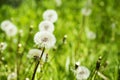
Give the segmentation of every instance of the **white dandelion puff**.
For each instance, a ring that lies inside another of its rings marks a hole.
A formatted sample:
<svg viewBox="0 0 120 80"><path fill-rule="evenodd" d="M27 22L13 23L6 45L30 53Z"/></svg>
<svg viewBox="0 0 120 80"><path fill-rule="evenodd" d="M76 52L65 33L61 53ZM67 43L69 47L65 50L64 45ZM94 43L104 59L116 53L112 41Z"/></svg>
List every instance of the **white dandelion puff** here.
<svg viewBox="0 0 120 80"><path fill-rule="evenodd" d="M84 80L88 78L90 74L90 73L89 69L83 66L79 66L75 71L76 77L77 80Z"/></svg>
<svg viewBox="0 0 120 80"><path fill-rule="evenodd" d="M96 34L94 32L90 31L89 30L86 34L87 38L91 40L94 40L96 38Z"/></svg>
<svg viewBox="0 0 120 80"><path fill-rule="evenodd" d="M38 58L41 56L42 52L41 50L37 49L30 49L27 56L29 58L39 57ZM43 53L42 57L42 61L45 62L46 60L46 58L47 54Z"/></svg>
<svg viewBox="0 0 120 80"><path fill-rule="evenodd" d="M43 19L46 20L47 20L53 23L57 21L58 17L58 16L55 10L46 10L43 14Z"/></svg>
<svg viewBox="0 0 120 80"><path fill-rule="evenodd" d="M10 25L12 25L12 23L8 20L6 20L2 22L1 24L1 28L4 32L9 26Z"/></svg>
<svg viewBox="0 0 120 80"><path fill-rule="evenodd" d="M83 16L84 15L85 16L89 16L91 13L92 12L90 8L82 8L81 12Z"/></svg>
<svg viewBox="0 0 120 80"><path fill-rule="evenodd" d="M8 27L5 32L6 32L6 35L10 37L13 36L15 36L17 34L17 30L16 26L12 25Z"/></svg>
<svg viewBox="0 0 120 80"><path fill-rule="evenodd" d="M42 31L47 31L52 33L54 31L54 27L53 23L52 23L49 21L42 21L39 25L39 30Z"/></svg>
<svg viewBox="0 0 120 80"><path fill-rule="evenodd" d="M16 80L17 76L17 73L13 72L9 74L7 78L7 80Z"/></svg>
<svg viewBox="0 0 120 80"><path fill-rule="evenodd" d="M52 33L45 31L40 31L42 32L37 32L34 37L34 40L35 44L39 46L40 47L50 48L54 46L56 42L56 38L55 37Z"/></svg>
<svg viewBox="0 0 120 80"><path fill-rule="evenodd" d="M6 49L7 45L7 43L3 42L1 42L0 45L0 51L2 51Z"/></svg>
<svg viewBox="0 0 120 80"><path fill-rule="evenodd" d="M7 36L15 36L17 32L17 28L16 27L13 23L8 20L6 20L1 23L1 28L4 32L5 30L5 32Z"/></svg>

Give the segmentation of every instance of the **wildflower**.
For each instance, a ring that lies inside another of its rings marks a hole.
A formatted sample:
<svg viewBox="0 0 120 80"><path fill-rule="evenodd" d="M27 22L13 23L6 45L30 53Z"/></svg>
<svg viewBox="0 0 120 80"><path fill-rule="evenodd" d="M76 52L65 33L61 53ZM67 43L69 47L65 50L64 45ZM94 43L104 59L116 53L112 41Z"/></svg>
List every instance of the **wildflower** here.
<svg viewBox="0 0 120 80"><path fill-rule="evenodd" d="M46 20L51 21L53 23L57 21L58 16L55 10L46 10L43 14L43 19Z"/></svg>
<svg viewBox="0 0 120 80"><path fill-rule="evenodd" d="M3 42L1 42L0 45L0 51L2 51L6 49L7 45L7 43Z"/></svg>
<svg viewBox="0 0 120 80"><path fill-rule="evenodd" d="M7 78L7 80L16 80L17 76L18 75L14 72L13 72L9 74Z"/></svg>
<svg viewBox="0 0 120 80"><path fill-rule="evenodd" d="M40 31L42 32L37 32L34 37L34 41L36 44L37 45L40 47L50 48L54 46L56 41L56 40L55 36L51 33L46 31Z"/></svg>
<svg viewBox="0 0 120 80"><path fill-rule="evenodd" d="M76 77L77 80L84 80L88 78L90 74L90 73L89 69L83 66L79 66L75 71Z"/></svg>
<svg viewBox="0 0 120 80"><path fill-rule="evenodd" d="M17 29L15 25L8 20L6 20L1 23L1 28L4 32L5 30L6 35L9 36L15 36L17 32Z"/></svg>
<svg viewBox="0 0 120 80"><path fill-rule="evenodd" d="M52 23L49 21L42 21L39 25L39 30L42 31L47 31L52 33L54 31L54 27L53 23Z"/></svg>
<svg viewBox="0 0 120 80"><path fill-rule="evenodd" d="M92 12L91 9L87 8L82 8L81 12L83 16L84 15L85 16L89 16L91 13Z"/></svg>
<svg viewBox="0 0 120 80"><path fill-rule="evenodd" d="M38 58L41 56L42 52L41 50L37 49L30 49L27 56L29 58L39 57ZM44 53L42 56L42 61L45 62L46 60L46 56L48 56Z"/></svg>

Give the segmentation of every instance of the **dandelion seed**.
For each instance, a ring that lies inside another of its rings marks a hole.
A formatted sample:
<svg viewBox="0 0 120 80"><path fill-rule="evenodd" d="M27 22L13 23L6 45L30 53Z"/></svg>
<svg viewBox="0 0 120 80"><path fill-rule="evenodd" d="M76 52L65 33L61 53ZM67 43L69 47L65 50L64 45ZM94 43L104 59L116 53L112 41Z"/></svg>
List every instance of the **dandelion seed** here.
<svg viewBox="0 0 120 80"><path fill-rule="evenodd" d="M6 49L7 45L7 43L3 42L1 42L0 45L0 51L2 51Z"/></svg>
<svg viewBox="0 0 120 80"><path fill-rule="evenodd" d="M7 78L7 80L16 80L17 76L18 75L14 72L12 73L10 73Z"/></svg>
<svg viewBox="0 0 120 80"><path fill-rule="evenodd" d="M89 16L91 13L92 12L91 9L87 8L82 8L81 12L83 16L84 15L85 16Z"/></svg>
<svg viewBox="0 0 120 80"><path fill-rule="evenodd" d="M54 27L53 23L52 23L49 21L42 21L39 25L39 30L42 31L47 31L52 33L54 31Z"/></svg>
<svg viewBox="0 0 120 80"><path fill-rule="evenodd" d="M36 44L37 45L40 47L50 48L54 46L56 41L56 39L54 35L53 34L46 31L40 31L42 32L37 32L34 37L34 41Z"/></svg>
<svg viewBox="0 0 120 80"><path fill-rule="evenodd" d="M15 36L17 34L17 30L16 26L12 25L8 27L5 32L6 32L6 35L10 37L13 36Z"/></svg>
<svg viewBox="0 0 120 80"><path fill-rule="evenodd" d="M83 80L88 78L90 74L90 73L89 69L83 66L79 66L75 71L76 77L77 80Z"/></svg>
<svg viewBox="0 0 120 80"><path fill-rule="evenodd" d="M58 16L55 10L46 10L43 14L43 19L46 20L47 20L53 23L57 21L58 17Z"/></svg>
<svg viewBox="0 0 120 80"><path fill-rule="evenodd" d="M37 49L30 49L27 56L29 58L39 57L38 58L41 56L42 52L41 50ZM45 62L46 60L46 56L48 55L44 53L42 57L42 61Z"/></svg>

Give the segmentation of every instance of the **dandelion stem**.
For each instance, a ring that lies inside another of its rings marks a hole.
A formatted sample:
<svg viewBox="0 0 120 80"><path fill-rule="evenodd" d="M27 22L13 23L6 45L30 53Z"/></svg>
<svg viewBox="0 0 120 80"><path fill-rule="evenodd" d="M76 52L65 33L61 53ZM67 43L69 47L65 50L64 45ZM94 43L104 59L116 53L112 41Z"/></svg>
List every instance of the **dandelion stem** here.
<svg viewBox="0 0 120 80"><path fill-rule="evenodd" d="M17 80L19 80L19 72L20 66L19 61L20 57L19 54L19 50L20 46L19 46L21 38L21 34L19 32L18 37L18 39L16 52L17 54L16 53L16 58L17 70Z"/></svg>
<svg viewBox="0 0 120 80"><path fill-rule="evenodd" d="M95 80L97 72L98 72L96 69L92 78L92 80Z"/></svg>
<svg viewBox="0 0 120 80"><path fill-rule="evenodd" d="M36 66L35 66L33 75L32 76L32 80L34 80L37 69L41 59L45 50L45 46L42 51L42 53L38 61L37 62Z"/></svg>

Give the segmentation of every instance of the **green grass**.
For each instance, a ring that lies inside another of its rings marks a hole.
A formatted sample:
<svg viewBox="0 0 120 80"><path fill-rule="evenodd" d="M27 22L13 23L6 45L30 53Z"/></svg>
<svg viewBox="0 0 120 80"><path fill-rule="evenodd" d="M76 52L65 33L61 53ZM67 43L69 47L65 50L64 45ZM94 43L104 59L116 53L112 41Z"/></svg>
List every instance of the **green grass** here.
<svg viewBox="0 0 120 80"><path fill-rule="evenodd" d="M119 4L120 6L119 0L93 0L91 6L87 6L92 9L92 12L90 16L85 17L84 24L83 21L83 16L81 13L81 9L86 6L86 4L87 0L62 0L62 5L59 7L56 6L55 0L22 0L22 2L17 6L14 5L14 0L13 1L11 0L9 5L3 2L1 6L0 7L0 23L4 20L8 19L12 21L17 27L19 30L23 30L22 36L19 42L23 45L20 49L20 53L21 52L25 49L24 53L23 54L23 58L20 57L16 50L17 48L17 41L16 43L13 41L17 40L18 42L18 35L17 35L11 39L5 36L5 34L0 28L0 42L7 42L8 45L6 50L2 53L0 58L4 57L4 61L0 59L0 80L6 80L9 73L14 72L16 68L16 66L21 66L19 72L20 70L18 77L19 75L20 80L24 80L28 77L31 80L34 68L35 63L33 59L29 59L26 57L30 49L34 48L35 43L34 45L33 39L35 34L38 30L38 24L43 20L42 15L44 11L48 9L52 9L56 10L58 14L58 19L56 23L55 21L55 29L54 33L57 40L56 45L56 50L50 49L51 50L46 50L46 53L48 53L48 62L44 64L44 67L42 68L42 72L38 73L37 72L36 79L41 78L41 80L76 80L74 74L71 69L74 69L75 62L78 61L82 64L81 65L85 66L93 73L94 70L96 66L96 63L99 57L102 56L101 65L99 71L104 75L110 80L119 80L120 78L120 74L119 76L120 71L119 67L120 67L120 26L119 27L120 23L119 24L120 18L120 9ZM86 28L88 28L94 32L96 33L96 39L94 40L90 40L86 38L85 31ZM33 29L29 39L27 40L28 35L29 33L29 29L32 24L33 28ZM67 42L66 44L62 44L62 40L65 34L66 36L67 34ZM68 69L66 69L66 62L69 58L70 62ZM99 76L97 74L94 80L104 80ZM16 60L21 60L22 61L21 65L16 65ZM116 23L116 26L113 30L111 27L112 23ZM92 74L91 75L89 79L91 80Z"/></svg>

